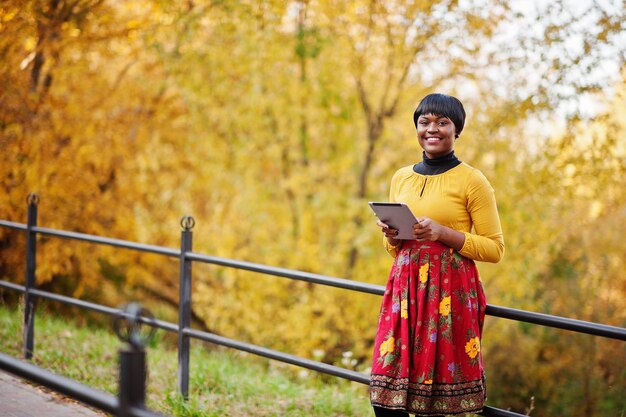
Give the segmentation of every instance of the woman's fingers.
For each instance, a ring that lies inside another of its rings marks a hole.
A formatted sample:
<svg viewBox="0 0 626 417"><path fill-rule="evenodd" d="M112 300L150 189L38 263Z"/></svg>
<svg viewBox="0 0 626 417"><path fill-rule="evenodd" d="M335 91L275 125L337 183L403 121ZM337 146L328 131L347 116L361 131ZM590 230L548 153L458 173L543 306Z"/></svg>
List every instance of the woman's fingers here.
<svg viewBox="0 0 626 417"><path fill-rule="evenodd" d="M390 227L386 224L379 220L378 219L377 224L379 226L386 237L394 237L398 234L398 230Z"/></svg>
<svg viewBox="0 0 626 417"><path fill-rule="evenodd" d="M394 237L398 234L398 230L396 229L390 228L386 227L388 228L383 228L383 230L382 230L386 237Z"/></svg>
<svg viewBox="0 0 626 417"><path fill-rule="evenodd" d="M438 238L438 233L437 231L439 227L437 223L431 219L426 217L418 218L418 222L414 226L414 238L419 241L436 241Z"/></svg>

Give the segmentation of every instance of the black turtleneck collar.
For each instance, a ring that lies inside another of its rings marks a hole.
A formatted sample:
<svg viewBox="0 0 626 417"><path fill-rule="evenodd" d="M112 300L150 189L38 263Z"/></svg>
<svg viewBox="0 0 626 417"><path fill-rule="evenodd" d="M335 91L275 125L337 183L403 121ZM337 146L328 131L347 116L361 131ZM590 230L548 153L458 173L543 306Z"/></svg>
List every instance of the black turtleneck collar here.
<svg viewBox="0 0 626 417"><path fill-rule="evenodd" d="M413 166L413 170L419 174L424 175L435 175L443 173L461 164L461 162L455 155L453 150L452 152L442 157L430 159L426 157L425 152L423 152L423 160Z"/></svg>

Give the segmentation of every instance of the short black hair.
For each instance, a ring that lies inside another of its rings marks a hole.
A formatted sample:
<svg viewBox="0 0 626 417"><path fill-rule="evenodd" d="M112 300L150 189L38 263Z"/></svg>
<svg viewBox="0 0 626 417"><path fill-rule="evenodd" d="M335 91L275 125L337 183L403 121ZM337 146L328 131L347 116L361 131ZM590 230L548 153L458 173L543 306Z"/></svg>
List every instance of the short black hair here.
<svg viewBox="0 0 626 417"><path fill-rule="evenodd" d="M454 123L456 131L457 138L463 130L466 116L466 113L460 100L453 96L436 93L427 95L421 100L414 113L413 117L416 128L418 119L421 115L431 114L440 117L447 117Z"/></svg>

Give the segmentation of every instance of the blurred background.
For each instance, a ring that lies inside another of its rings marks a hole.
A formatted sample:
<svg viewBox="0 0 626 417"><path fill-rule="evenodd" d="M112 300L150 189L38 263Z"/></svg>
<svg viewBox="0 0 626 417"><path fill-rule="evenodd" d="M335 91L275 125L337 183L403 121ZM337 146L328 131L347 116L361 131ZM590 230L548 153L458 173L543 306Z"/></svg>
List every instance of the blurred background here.
<svg viewBox="0 0 626 417"><path fill-rule="evenodd" d="M196 218L193 251L384 285L391 263L367 201L385 199L394 170L422 159L411 117L422 96L437 91L461 98L469 117L455 149L458 158L483 171L495 189L507 248L501 263L478 265L490 303L626 327L626 190L626 61L625 3L621 1L523 1L319 0L315 1L245 0L0 0L0 219L26 223L26 195L39 193L39 225L177 248L182 215ZM368 372L380 298L196 263L193 278L193 325L216 333ZM626 413L626 349L623 343L488 317L484 341L490 403L539 416L617 416ZM37 283L42 288L112 306L134 298L148 305L160 318L174 320L178 298L178 261L78 242L39 237ZM24 233L0 228L0 279L22 282L24 274Z"/></svg>

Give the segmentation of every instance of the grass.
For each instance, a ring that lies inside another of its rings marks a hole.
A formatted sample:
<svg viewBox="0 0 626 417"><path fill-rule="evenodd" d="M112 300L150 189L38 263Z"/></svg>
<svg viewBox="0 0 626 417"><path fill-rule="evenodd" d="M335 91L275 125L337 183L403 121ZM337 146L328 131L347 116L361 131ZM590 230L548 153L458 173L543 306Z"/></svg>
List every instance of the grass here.
<svg viewBox="0 0 626 417"><path fill-rule="evenodd" d="M212 417L222 416L295 417L327 417L373 416L367 396L367 386L334 378L322 377L312 372L274 361L192 340L190 367L190 399L185 402L177 393L177 355L173 337L159 330L147 350L148 372L147 405L156 411L175 416ZM35 323L35 342L33 363L56 373L113 394L117 394L118 374L118 350L123 346L110 328L78 326L75 322L55 315L39 306ZM22 359L22 312L0 304L0 352Z"/></svg>

